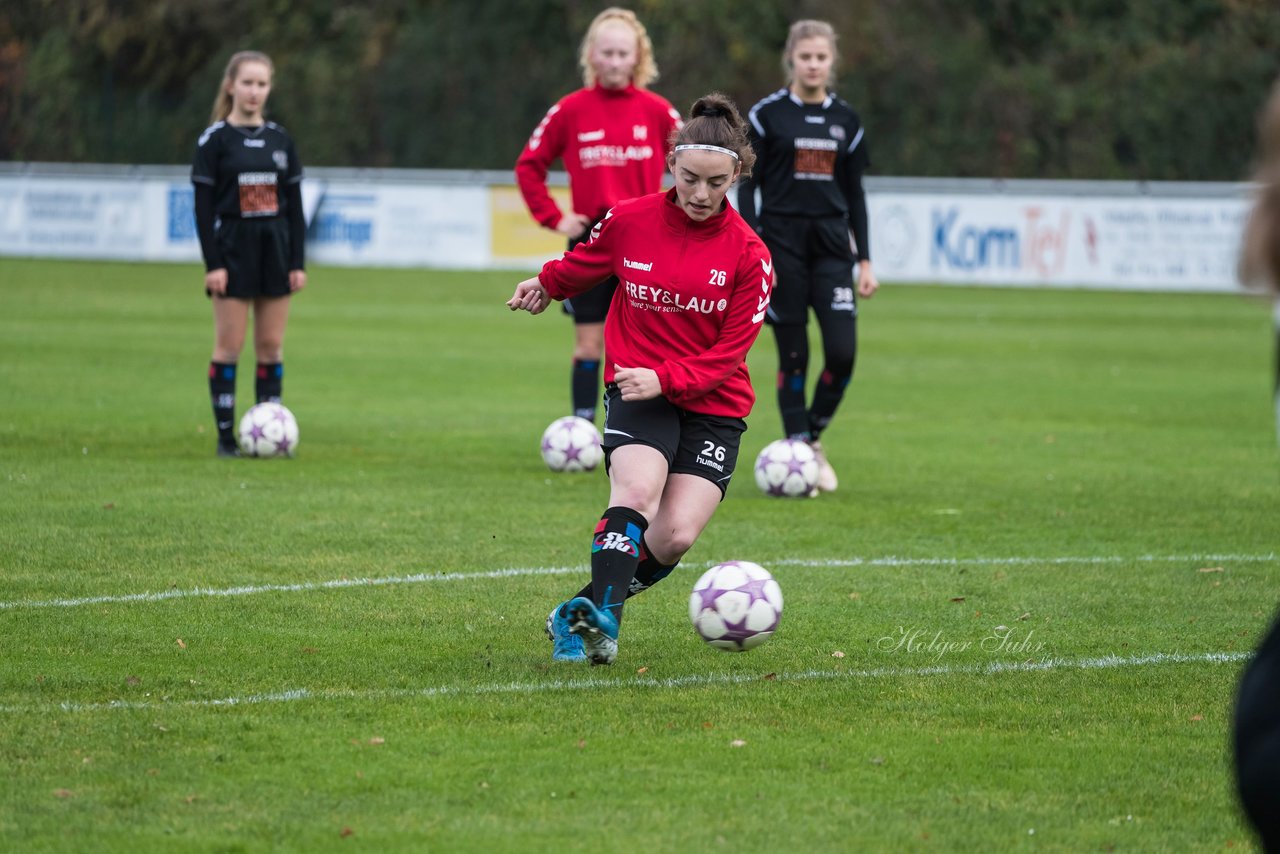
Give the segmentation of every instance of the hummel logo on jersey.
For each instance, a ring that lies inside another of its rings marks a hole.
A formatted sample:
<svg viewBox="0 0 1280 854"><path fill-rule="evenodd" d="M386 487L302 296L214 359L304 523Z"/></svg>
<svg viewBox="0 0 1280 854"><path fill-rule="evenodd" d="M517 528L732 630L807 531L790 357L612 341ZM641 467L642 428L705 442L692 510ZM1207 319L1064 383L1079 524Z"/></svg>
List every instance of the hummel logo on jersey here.
<svg viewBox="0 0 1280 854"><path fill-rule="evenodd" d="M757 311L752 318L752 324L760 323L764 318L768 308L773 280L771 259L761 259L763 271L762 282L762 294L758 299Z"/></svg>
<svg viewBox="0 0 1280 854"><path fill-rule="evenodd" d="M623 264L625 268L646 271L651 271L653 266L652 262L647 263L643 262L633 261L624 257Z"/></svg>
<svg viewBox="0 0 1280 854"><path fill-rule="evenodd" d="M597 239L604 224L612 215L612 209L606 212L605 217L595 224L592 229L589 240L593 241Z"/></svg>
<svg viewBox="0 0 1280 854"><path fill-rule="evenodd" d="M633 139L639 141L643 141L647 139L647 134L648 128L644 125L633 125Z"/></svg>
<svg viewBox="0 0 1280 854"><path fill-rule="evenodd" d="M246 138L243 143L245 147L258 148L264 148L266 143L265 139L250 139Z"/></svg>
<svg viewBox="0 0 1280 854"><path fill-rule="evenodd" d="M602 140L605 135L604 129L594 131L578 133L577 138L579 142L594 142Z"/></svg>
<svg viewBox="0 0 1280 854"><path fill-rule="evenodd" d="M818 124L825 124L825 116L807 115L803 118L807 123Z"/></svg>
<svg viewBox="0 0 1280 854"><path fill-rule="evenodd" d="M616 550L637 558L639 553L636 543L625 534L614 531L606 531L597 536L593 544L593 552L607 550Z"/></svg>

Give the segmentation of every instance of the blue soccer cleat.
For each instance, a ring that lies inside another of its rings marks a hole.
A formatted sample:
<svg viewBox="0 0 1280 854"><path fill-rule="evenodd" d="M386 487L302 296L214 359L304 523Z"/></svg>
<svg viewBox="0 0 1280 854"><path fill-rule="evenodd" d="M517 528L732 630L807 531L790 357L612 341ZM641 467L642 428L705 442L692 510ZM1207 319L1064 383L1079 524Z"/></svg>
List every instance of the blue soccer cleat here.
<svg viewBox="0 0 1280 854"><path fill-rule="evenodd" d="M566 603L563 608L567 615L567 622L571 633L581 639L586 656L593 665L605 665L612 664L616 658L618 647L618 624L615 618L605 610L598 608L591 599L584 597L577 597Z"/></svg>
<svg viewBox="0 0 1280 854"><path fill-rule="evenodd" d="M545 626L546 634L553 644L553 660L560 661L583 661L587 659L582 638L577 635L571 633L567 618L561 614L565 603L561 603L548 615Z"/></svg>

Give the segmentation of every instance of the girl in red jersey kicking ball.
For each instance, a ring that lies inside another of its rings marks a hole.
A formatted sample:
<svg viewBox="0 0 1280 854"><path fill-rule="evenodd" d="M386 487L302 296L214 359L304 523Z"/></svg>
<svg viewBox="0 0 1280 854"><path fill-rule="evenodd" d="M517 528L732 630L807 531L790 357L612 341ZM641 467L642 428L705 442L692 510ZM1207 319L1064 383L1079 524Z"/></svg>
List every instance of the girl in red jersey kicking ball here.
<svg viewBox="0 0 1280 854"><path fill-rule="evenodd" d="M724 199L738 177L749 174L754 158L740 113L726 97L712 93L694 103L690 119L675 134L667 163L675 179L674 189L618 203L593 230L588 241L546 264L538 276L519 283L507 306L539 314L552 300L573 297L613 274L619 281L604 328L606 372L604 449L610 482L610 500L592 538L591 584L553 610L546 623L557 660L590 660L594 665L614 662L624 600L668 575L704 529L729 486L754 395L744 359L762 327L773 283L771 260L763 242Z"/></svg>

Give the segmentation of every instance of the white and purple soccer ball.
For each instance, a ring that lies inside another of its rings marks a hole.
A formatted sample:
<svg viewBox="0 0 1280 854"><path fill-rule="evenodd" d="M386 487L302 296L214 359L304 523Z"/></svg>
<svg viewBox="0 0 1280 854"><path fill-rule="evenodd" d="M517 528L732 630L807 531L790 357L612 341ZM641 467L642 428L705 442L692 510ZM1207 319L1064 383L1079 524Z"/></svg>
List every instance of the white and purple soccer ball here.
<svg viewBox="0 0 1280 854"><path fill-rule="evenodd" d="M691 620L698 634L711 646L728 651L744 651L761 645L773 635L779 624L783 606L782 592L777 582L767 570L757 564L746 561L730 561L716 565L703 574L695 584L690 597L689 611Z"/></svg>
<svg viewBox="0 0 1280 854"><path fill-rule="evenodd" d="M779 439L768 444L757 457L754 470L757 486L768 495L778 497L808 497L815 488L819 473L819 464L811 446L804 441L792 439Z"/></svg>
<svg viewBox="0 0 1280 854"><path fill-rule="evenodd" d="M595 469L603 459L601 435L592 422L578 416L565 416L551 423L543 433L540 446L543 460L552 471L563 472L589 471Z"/></svg>
<svg viewBox="0 0 1280 854"><path fill-rule="evenodd" d="M238 430L238 440L243 454L253 457L291 457L295 455L299 439L299 429L294 415L280 403L266 402L254 405L241 418Z"/></svg>

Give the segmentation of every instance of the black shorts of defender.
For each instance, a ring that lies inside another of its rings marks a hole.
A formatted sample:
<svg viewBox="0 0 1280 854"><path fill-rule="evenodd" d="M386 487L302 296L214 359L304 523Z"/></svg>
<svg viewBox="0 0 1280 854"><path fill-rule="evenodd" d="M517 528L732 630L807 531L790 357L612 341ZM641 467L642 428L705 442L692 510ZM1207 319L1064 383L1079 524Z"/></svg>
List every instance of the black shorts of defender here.
<svg viewBox="0 0 1280 854"><path fill-rule="evenodd" d="M742 418L695 413L678 407L664 397L643 401L624 401L616 384L610 383L604 392L605 424L603 443L607 472L610 466L612 450L625 445L642 443L658 450L666 459L669 473L691 474L709 480L719 488L723 499L736 466L742 435L748 427Z"/></svg>
<svg viewBox="0 0 1280 854"><path fill-rule="evenodd" d="M258 298L274 298L290 295L288 268L290 253L290 241L287 221L282 217L252 218L230 218L221 219L216 234L216 240L225 260L228 277L226 297L250 300Z"/></svg>
<svg viewBox="0 0 1280 854"><path fill-rule="evenodd" d="M781 325L804 325L807 321L810 307L821 320L856 319L855 290L853 284L854 258L847 219L843 217L813 218L765 215L761 219L761 235L771 254L778 282L771 297L767 318L770 323Z"/></svg>
<svg viewBox="0 0 1280 854"><path fill-rule="evenodd" d="M562 310L573 318L575 324L603 323L605 319L619 281L616 276L611 276L587 292L563 301ZM590 237L592 229L588 229L582 236L570 240L568 244L569 251Z"/></svg>

